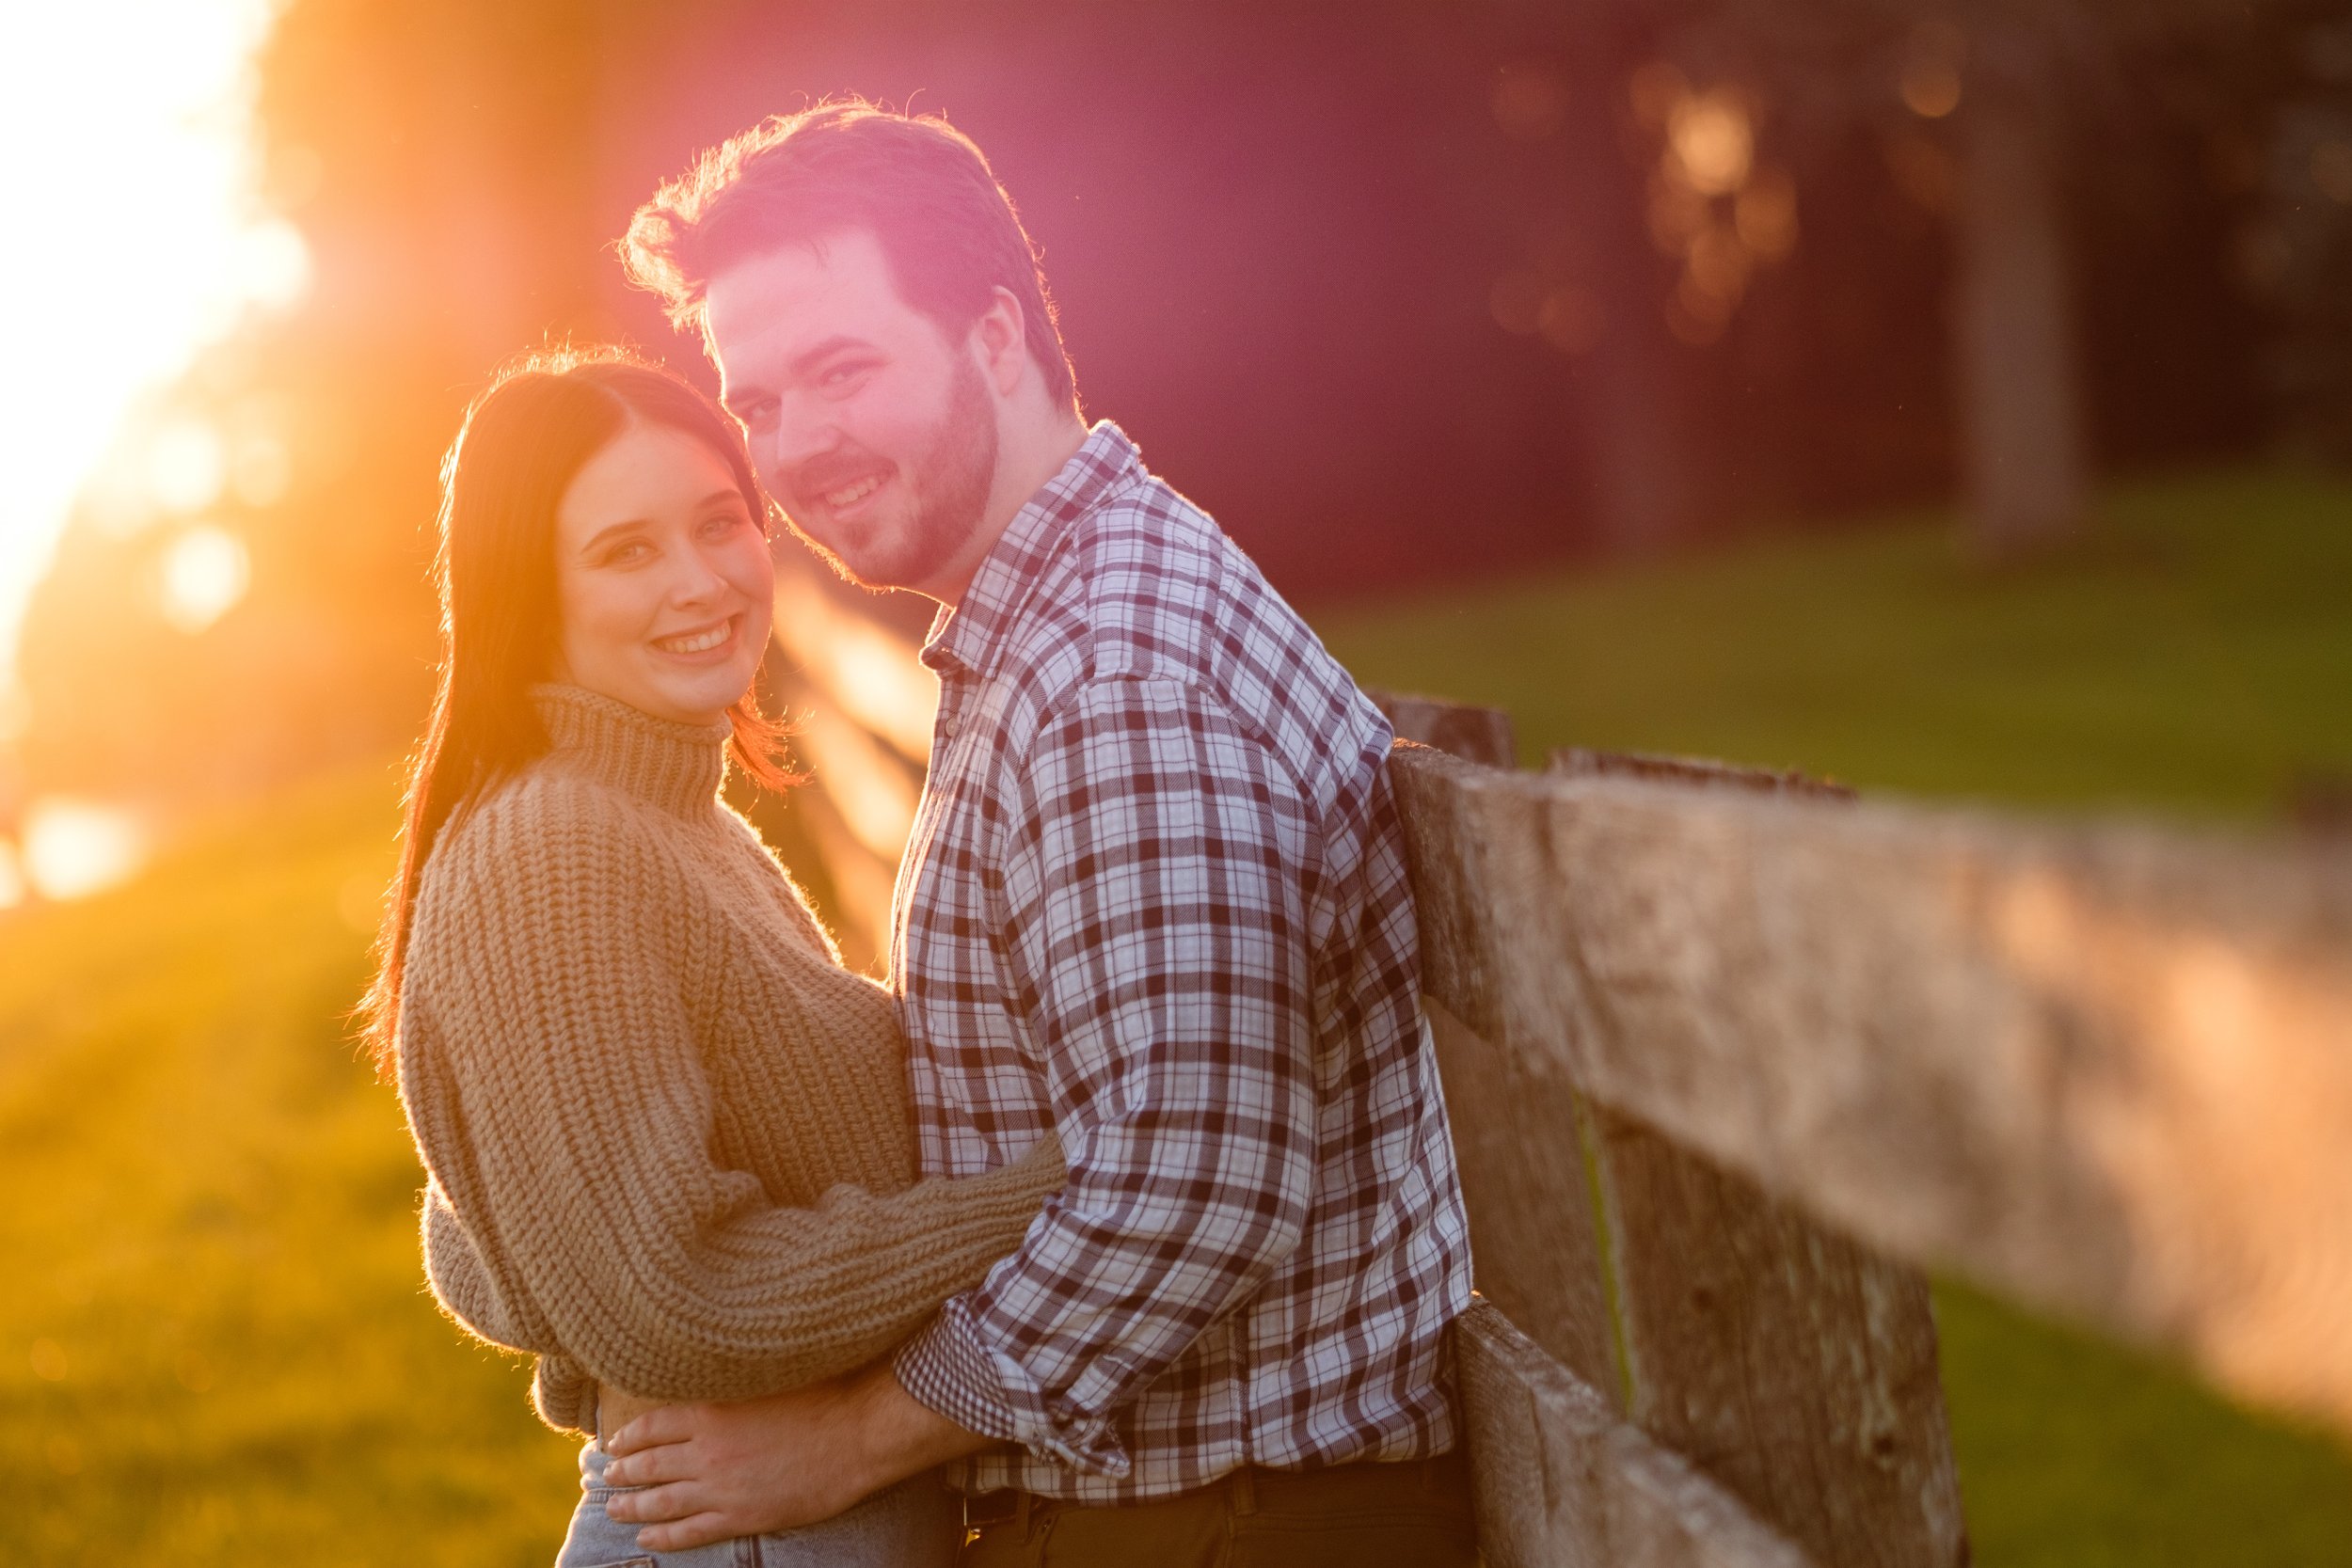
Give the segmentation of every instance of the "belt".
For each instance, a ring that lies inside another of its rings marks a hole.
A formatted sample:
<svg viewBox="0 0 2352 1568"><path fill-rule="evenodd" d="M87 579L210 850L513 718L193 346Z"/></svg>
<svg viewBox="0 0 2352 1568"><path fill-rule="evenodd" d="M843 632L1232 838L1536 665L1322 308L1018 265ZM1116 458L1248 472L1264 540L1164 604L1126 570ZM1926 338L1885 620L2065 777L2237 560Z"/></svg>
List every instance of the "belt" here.
<svg viewBox="0 0 2352 1568"><path fill-rule="evenodd" d="M1286 1497L1377 1485L1383 1497L1393 1498L1398 1488L1419 1487L1434 1495L1468 1490L1469 1475L1466 1457L1459 1449L1433 1458L1407 1462L1365 1461L1309 1470L1280 1470L1247 1465L1205 1487L1189 1492L1123 1503L1097 1504L1078 1503L1014 1488L963 1495L962 1524L967 1532L1010 1523L1025 1536L1033 1519L1047 1512L1097 1508L1129 1510L1149 1508L1156 1504L1186 1504L1224 1493L1240 1512L1253 1512L1262 1498L1278 1504Z"/></svg>

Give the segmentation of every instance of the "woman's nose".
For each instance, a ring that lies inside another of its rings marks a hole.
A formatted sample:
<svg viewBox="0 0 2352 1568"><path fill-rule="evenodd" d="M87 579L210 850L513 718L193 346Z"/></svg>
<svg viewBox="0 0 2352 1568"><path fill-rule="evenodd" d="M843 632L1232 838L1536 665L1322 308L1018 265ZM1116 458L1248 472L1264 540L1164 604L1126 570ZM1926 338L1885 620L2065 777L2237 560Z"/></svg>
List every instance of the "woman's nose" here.
<svg viewBox="0 0 2352 1568"><path fill-rule="evenodd" d="M669 585L671 600L680 605L699 605L717 601L728 592L730 585L728 580L699 549L691 549L680 553L677 567Z"/></svg>

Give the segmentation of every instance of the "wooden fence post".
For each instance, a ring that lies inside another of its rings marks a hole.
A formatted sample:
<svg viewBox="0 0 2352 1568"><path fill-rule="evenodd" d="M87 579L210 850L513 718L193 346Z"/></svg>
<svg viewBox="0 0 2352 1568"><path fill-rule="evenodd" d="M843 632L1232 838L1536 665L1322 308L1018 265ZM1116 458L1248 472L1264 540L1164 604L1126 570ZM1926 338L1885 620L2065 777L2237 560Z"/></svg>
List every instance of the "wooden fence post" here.
<svg viewBox="0 0 2352 1568"><path fill-rule="evenodd" d="M1720 1542L1753 1537L1792 1560L1865 1568L1956 1568L1967 1556L1924 1276L1847 1240L1583 1094L1571 1076L1596 1031L1617 1026L1606 1001L1574 973L1554 973L1537 1014L1511 1017L1489 974L1439 976L1439 990L1455 1000L1491 998L1494 1014L1466 1021L1426 997L1453 1117L1482 1294L1576 1377L1546 1381L1540 1367L1506 1353L1508 1335L1467 1322L1455 1339L1478 1455L1490 1559L1502 1562L1750 1560L1747 1547L1724 1558ZM1676 759L1578 752L1554 756L1553 770L1687 786L1851 799L1851 792L1803 778ZM1400 736L1488 766L1508 767L1516 754L1506 715L1380 696ZM1448 899L1450 909L1509 907L1527 867L1454 860L1446 871L1473 900ZM1629 1417L1656 1444L1613 1470L1599 1458L1598 1413ZM1663 1476L1686 1462L1711 1477L1756 1515L1712 1502L1666 1506L1663 1496L1722 1497ZM1522 836L1467 817L1447 835L1458 856ZM1499 928L1479 941L1446 942L1450 962L1513 940ZM1555 1051L1524 1050L1531 1032L1554 1039ZM1513 801L1496 797L1466 807L1511 812ZM1607 1515L1565 1521L1580 1507Z"/></svg>
<svg viewBox="0 0 2352 1568"><path fill-rule="evenodd" d="M1874 1254L1604 1105L1591 1108L1592 1153L1604 1200L1618 1334L1629 1370L1631 1418L1671 1449L1692 1458L1824 1564L1860 1568L1950 1568L1966 1560L1964 1528L1939 1373L1935 1331L1926 1278L1915 1269ZM1553 754L1552 772L1626 776L1682 786L1851 799L1851 791L1787 773L1578 751ZM1593 1026L1616 1027L1604 997L1593 998Z"/></svg>
<svg viewBox="0 0 2352 1568"><path fill-rule="evenodd" d="M1478 1290L1517 1326L1606 1399L1622 1415L1623 1383L1618 1354L1613 1343L1593 1187L1579 1126L1581 1109L1573 1086L1556 1067L1502 1052L1473 1024L1424 995L1456 1144L1457 1165L1471 1226ZM1430 699L1374 692L1399 736L1488 767L1515 767L1516 748L1511 721L1502 710L1452 705Z"/></svg>

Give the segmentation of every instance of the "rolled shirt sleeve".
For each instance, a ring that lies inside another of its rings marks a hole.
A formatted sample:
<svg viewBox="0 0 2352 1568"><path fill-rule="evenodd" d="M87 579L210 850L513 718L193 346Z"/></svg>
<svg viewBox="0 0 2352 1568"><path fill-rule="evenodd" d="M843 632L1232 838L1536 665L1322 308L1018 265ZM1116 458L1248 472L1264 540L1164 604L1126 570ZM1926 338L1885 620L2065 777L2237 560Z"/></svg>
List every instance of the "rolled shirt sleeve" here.
<svg viewBox="0 0 2352 1568"><path fill-rule="evenodd" d="M914 1398L966 1428L1094 1474L1124 1476L1129 1463L1117 1430L1118 1412L1298 1247L1313 1187L1317 1156L1311 947L1303 893L1320 855L1314 817L1279 757L1212 693L1180 681L1107 676L1078 686L1045 713L1008 805L999 911L1012 1004L1031 1040L1070 1165L1067 1184L980 1286L954 1298L895 1358L897 1375Z"/></svg>

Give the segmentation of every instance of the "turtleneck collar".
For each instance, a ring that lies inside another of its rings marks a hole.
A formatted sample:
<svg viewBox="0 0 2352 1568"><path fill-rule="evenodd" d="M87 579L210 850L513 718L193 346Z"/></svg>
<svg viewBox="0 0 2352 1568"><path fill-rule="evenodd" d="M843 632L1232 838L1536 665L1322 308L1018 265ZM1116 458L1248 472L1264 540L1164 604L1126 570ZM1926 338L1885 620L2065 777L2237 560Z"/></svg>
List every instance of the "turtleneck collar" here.
<svg viewBox="0 0 2352 1568"><path fill-rule="evenodd" d="M695 725L658 719L622 702L571 685L534 685L530 692L555 752L604 783L668 810L685 813L710 806L723 779L730 724Z"/></svg>

